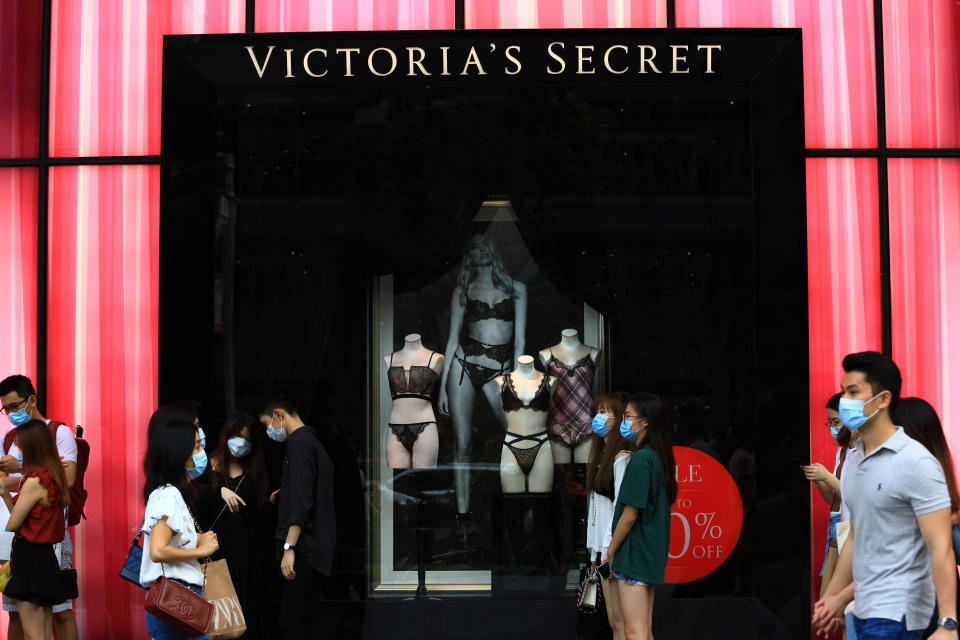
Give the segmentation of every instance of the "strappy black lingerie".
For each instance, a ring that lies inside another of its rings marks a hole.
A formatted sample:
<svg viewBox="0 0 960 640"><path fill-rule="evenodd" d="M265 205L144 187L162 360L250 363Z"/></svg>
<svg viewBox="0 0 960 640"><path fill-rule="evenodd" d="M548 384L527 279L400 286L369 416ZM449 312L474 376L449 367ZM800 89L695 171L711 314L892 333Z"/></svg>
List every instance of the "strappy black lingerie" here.
<svg viewBox="0 0 960 640"><path fill-rule="evenodd" d="M430 367L435 352L431 352L427 365L413 365L406 369L401 366L394 366L392 353L387 372L389 387L392 399L413 398L431 401L433 396L433 392L439 378L437 372ZM408 452L413 453L413 447L419 436L428 425L437 424L433 421L401 424L388 423L388 427Z"/></svg>
<svg viewBox="0 0 960 640"><path fill-rule="evenodd" d="M529 491L529 474L535 462L541 447L548 439L548 431L543 431L528 435L519 434L507 431L506 435L514 438L508 442L505 440L504 444L511 452L524 475L524 493ZM548 376L544 375L535 395L528 404L524 403L517 394L513 384L511 375L506 375L501 393L501 399L505 413L525 408L543 412L547 412L550 396L550 392L547 383ZM515 447L516 442L531 441L536 443L529 447Z"/></svg>
<svg viewBox="0 0 960 640"><path fill-rule="evenodd" d="M388 423L388 427L394 434L408 452L413 453L413 447L420 434L424 431L427 426L436 423L432 421L415 423L399 424Z"/></svg>
<svg viewBox="0 0 960 640"><path fill-rule="evenodd" d="M390 391L392 399L409 398L414 398L431 401L434 388L439 379L439 375L430 366L435 352L431 352L427 365L412 365L407 369L401 366L393 366L393 354L391 354L389 366L387 372Z"/></svg>
<svg viewBox="0 0 960 640"><path fill-rule="evenodd" d="M462 366L459 384L463 383L464 374L469 377L474 387L478 390L495 378L509 371L513 356L514 347L512 343L492 345L481 342L469 336L464 336L460 344L462 355L455 356ZM514 302L512 298L506 298L491 306L485 301L467 298L463 319L467 323L473 323L481 320L494 319L513 322L515 318ZM483 356L501 364L499 368L488 367L468 361L467 357Z"/></svg>

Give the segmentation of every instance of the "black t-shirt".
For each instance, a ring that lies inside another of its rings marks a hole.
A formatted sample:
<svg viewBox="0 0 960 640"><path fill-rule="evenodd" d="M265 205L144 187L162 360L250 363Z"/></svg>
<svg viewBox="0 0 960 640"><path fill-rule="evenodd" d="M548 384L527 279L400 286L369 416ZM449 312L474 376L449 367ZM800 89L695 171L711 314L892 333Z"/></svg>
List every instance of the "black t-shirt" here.
<svg viewBox="0 0 960 640"><path fill-rule="evenodd" d="M336 522L334 504L334 471L332 463L323 446L318 439L314 427L304 426L294 431L287 439L287 447L282 469L281 487L279 497L279 517L276 537L281 543L285 541L289 525L299 525L302 529L295 552L301 555L321 574L330 576L336 539Z"/></svg>

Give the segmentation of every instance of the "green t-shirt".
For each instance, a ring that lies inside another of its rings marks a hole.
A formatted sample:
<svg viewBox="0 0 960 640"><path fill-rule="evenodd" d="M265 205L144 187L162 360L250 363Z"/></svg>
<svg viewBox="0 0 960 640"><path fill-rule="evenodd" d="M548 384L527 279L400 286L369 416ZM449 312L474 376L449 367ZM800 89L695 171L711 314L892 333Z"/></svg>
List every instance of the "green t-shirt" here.
<svg viewBox="0 0 960 640"><path fill-rule="evenodd" d="M667 559L669 551L671 512L664 482L664 471L658 456L650 447L644 447L635 453L632 457L619 491L611 531L615 530L626 504L636 507L639 511L638 519L615 554L612 571L649 584L663 584Z"/></svg>

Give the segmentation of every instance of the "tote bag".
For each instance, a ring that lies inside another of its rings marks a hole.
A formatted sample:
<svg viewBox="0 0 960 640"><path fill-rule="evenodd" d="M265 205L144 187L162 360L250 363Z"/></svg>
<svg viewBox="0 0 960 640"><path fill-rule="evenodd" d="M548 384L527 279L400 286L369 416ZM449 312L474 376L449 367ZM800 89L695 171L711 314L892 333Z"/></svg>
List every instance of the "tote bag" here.
<svg viewBox="0 0 960 640"><path fill-rule="evenodd" d="M247 628L242 610L230 576L226 559L221 559L206 563L206 582L205 597L213 606L213 614L207 633L211 639L235 639L244 634Z"/></svg>

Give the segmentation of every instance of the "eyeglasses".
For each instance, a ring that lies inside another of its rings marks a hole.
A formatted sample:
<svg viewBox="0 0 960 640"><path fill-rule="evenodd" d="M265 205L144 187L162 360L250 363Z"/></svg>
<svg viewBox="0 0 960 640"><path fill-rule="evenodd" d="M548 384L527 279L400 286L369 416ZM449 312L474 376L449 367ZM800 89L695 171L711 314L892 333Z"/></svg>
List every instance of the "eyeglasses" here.
<svg viewBox="0 0 960 640"><path fill-rule="evenodd" d="M7 415L17 411L25 405L29 400L33 396L28 396L27 398L11 405L3 406L0 410L0 414Z"/></svg>
<svg viewBox="0 0 960 640"><path fill-rule="evenodd" d="M827 428L834 427L841 427L844 425L838 420L835 422L831 420L826 420L825 424L823 425L827 427Z"/></svg>

